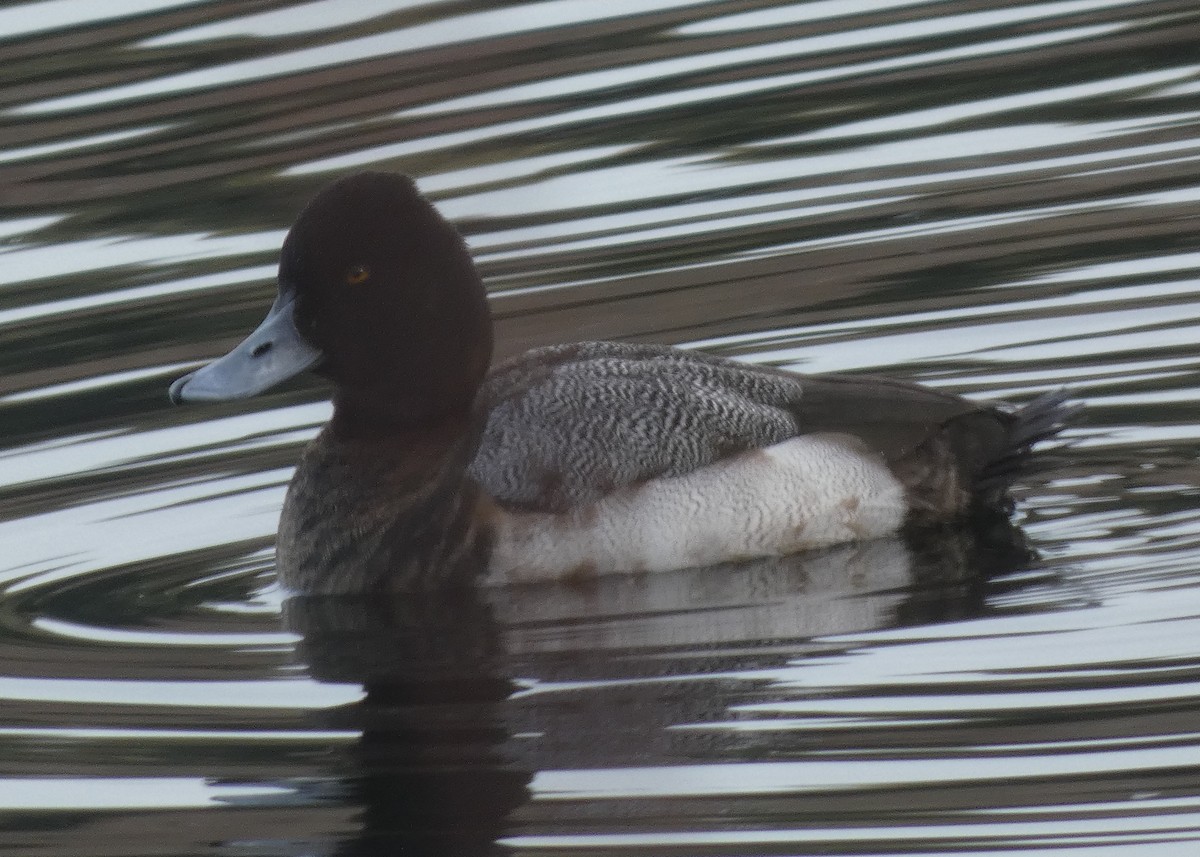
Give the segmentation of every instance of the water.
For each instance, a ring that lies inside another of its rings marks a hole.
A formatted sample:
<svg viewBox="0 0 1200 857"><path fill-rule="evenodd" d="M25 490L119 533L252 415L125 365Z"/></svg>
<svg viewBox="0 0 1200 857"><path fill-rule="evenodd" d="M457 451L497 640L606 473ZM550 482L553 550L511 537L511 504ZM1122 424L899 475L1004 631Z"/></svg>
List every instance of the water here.
<svg viewBox="0 0 1200 857"><path fill-rule="evenodd" d="M575 854L580 855L1194 854L1200 836L1200 526L1197 497L1200 144L1200 15L1189 2L684 2L138 2L79 4L51 0L0 7L0 760L0 851L23 855ZM972 395L1021 399L1067 384L1088 410L1022 491L1016 524L947 532L917 545L889 540L770 563L459 597L287 602L273 582L273 534L291 464L329 411L320 383L307 380L251 402L171 409L167 381L236 342L266 311L281 237L302 203L329 178L362 167L409 171L468 236L493 296L500 356L539 344L590 338L667 342L804 371L878 372Z"/></svg>

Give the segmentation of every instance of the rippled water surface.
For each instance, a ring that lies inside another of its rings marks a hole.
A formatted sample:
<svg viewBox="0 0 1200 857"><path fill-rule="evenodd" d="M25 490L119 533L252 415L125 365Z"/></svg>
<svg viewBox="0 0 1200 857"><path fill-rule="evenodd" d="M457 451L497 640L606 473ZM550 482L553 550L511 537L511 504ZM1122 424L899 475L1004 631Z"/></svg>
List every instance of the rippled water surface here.
<svg viewBox="0 0 1200 857"><path fill-rule="evenodd" d="M1200 306L1200 11L1190 2L940 0L423 2L411 0L44 2L0 6L0 852L27 855L579 854L586 855L1196 854L1200 848L1200 496L1197 487ZM1023 399L1067 384L1087 410L1021 489L1015 529L1001 522L768 563L469 595L287 602L273 580L273 539L284 488L300 448L329 414L325 389L312 379L250 402L171 408L166 383L239 340L270 304L279 242L301 204L329 178L363 167L409 172L468 237L492 294L501 356L538 344L594 338L665 342L804 371L880 372L975 396Z"/></svg>

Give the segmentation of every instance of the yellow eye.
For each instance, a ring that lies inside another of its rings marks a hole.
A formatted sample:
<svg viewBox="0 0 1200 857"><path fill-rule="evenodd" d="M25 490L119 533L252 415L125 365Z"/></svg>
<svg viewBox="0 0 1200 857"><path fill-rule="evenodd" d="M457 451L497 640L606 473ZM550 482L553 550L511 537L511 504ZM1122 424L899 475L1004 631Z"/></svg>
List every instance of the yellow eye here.
<svg viewBox="0 0 1200 857"><path fill-rule="evenodd" d="M350 267L347 271L345 276L345 280L348 285L358 285L364 282L370 278L371 274L370 270L366 266L357 264Z"/></svg>

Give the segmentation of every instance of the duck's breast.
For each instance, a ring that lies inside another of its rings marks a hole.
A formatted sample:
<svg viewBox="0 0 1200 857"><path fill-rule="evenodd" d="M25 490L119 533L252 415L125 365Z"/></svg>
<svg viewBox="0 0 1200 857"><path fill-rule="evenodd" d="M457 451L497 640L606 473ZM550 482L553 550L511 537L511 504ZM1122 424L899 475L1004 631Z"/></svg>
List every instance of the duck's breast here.
<svg viewBox="0 0 1200 857"><path fill-rule="evenodd" d="M594 502L559 513L496 509L488 582L510 583L616 572L659 571L789 553L886 535L899 529L906 515L905 490L880 457L851 435L824 433L798 436L773 445L734 455L680 476L658 478L619 489Z"/></svg>

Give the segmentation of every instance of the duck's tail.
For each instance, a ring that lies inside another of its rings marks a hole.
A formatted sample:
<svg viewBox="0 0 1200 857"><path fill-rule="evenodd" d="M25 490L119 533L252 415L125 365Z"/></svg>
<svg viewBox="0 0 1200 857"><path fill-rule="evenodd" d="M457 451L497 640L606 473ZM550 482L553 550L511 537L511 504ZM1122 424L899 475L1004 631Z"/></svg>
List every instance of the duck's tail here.
<svg viewBox="0 0 1200 857"><path fill-rule="evenodd" d="M1012 421L1008 428L1007 442L1000 455L987 462L980 473L977 483L978 495L986 500L1001 495L1019 475L1038 469L1031 453L1035 444L1055 436L1067 426L1082 408L1082 403L1070 401L1070 393L1065 388L1043 394L1011 412Z"/></svg>

